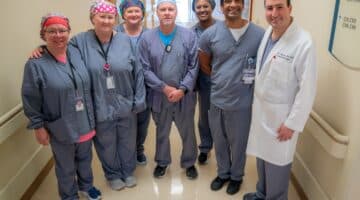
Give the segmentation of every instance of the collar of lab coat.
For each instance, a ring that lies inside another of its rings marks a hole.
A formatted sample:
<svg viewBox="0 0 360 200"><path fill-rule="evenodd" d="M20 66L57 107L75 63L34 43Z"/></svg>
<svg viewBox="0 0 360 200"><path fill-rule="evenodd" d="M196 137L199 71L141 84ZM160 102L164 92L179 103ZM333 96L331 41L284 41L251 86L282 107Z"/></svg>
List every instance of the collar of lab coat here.
<svg viewBox="0 0 360 200"><path fill-rule="evenodd" d="M279 39L279 41L278 41L270 52L263 64L262 69L263 71L264 69L263 67L267 65L267 63L271 61L272 57L282 48L284 47L284 44L290 44L287 42L292 35L297 32L298 26L293 18L293 20L292 23L290 25L284 33ZM263 38L261 43L259 47L257 59L257 66L260 66L261 62L264 52L267 42L269 38L272 33L272 28L270 25L266 31ZM256 70L257 71L256 74L260 73L259 72L260 67L257 67Z"/></svg>

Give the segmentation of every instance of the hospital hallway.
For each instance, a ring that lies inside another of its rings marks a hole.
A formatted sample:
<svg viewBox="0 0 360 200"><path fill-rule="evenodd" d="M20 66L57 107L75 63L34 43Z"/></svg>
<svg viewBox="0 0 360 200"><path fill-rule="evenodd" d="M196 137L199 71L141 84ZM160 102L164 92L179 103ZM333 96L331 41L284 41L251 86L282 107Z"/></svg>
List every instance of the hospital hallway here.
<svg viewBox="0 0 360 200"><path fill-rule="evenodd" d="M220 191L211 191L210 184L216 175L216 161L214 151L212 150L207 165L202 165L196 164L199 174L198 178L194 180L189 180L185 174L185 170L180 168L179 160L180 162L181 142L180 137L174 124L171 131L171 147L172 163L168 168L164 177L159 179L153 177L153 171L156 165L154 161L155 145L155 127L153 121L151 121L145 145L145 150L148 160L147 166L137 166L135 173L137 180L137 186L130 188L125 188L119 191L113 191L107 184L102 172L101 165L94 150L93 153L94 157L93 160L94 184L102 193L102 199L107 200L127 199L128 200L221 200L241 200L244 193L255 191L257 178L255 157L248 157L245 172L244 181L239 192L231 196L226 193L226 184ZM53 167L30 200L49 200L58 199L57 186L54 168ZM294 187L294 184L291 182L289 190L289 200L301 200ZM80 194L80 199L85 200ZM197 129L195 134L199 135ZM195 116L197 120L197 112ZM199 143L198 137L197 142Z"/></svg>
<svg viewBox="0 0 360 200"><path fill-rule="evenodd" d="M289 192L289 200L349 200L360 199L360 172L360 91L360 0L332 0L328 1L298 0L291 0L292 9L291 14L293 21L310 34L315 48L317 77L316 84L308 84L316 90L315 101L305 126L298 138L292 164ZM89 8L92 1L52 0L21 1L3 1L0 14L2 31L0 33L0 69L0 200L54 200L59 199L52 152L50 146L44 146L38 143L34 135L34 131L27 128L29 122L24 113L21 92L25 64L34 48L45 43L39 35L41 17L50 12L60 13L68 17L71 25L71 37L95 27L89 19ZM174 124L170 138L171 146L172 163L167 169L165 176L159 179L152 177L156 164L154 160L155 148L155 125L151 119L145 146L145 152L148 162L146 166L137 166L135 173L137 184L134 188L125 188L119 191L112 191L106 181L98 158L93 148L93 158L94 186L100 189L104 200L120 199L135 200L241 200L244 194L255 191L257 179L256 158L247 157L244 180L238 193L231 196L226 193L227 183L220 191L212 191L210 187L211 181L216 177L217 169L215 154L212 149L207 165L195 164L199 174L196 180L190 180L186 177L185 170L180 168L181 139ZM254 24L270 31L263 0L244 0L243 18L248 19ZM192 0L175 0L178 8L176 24L191 28L197 21L197 16L192 10ZM156 3L160 0L142 0L145 6L144 11L143 25L148 28L156 27L159 23L156 13ZM287 62L281 62L280 67L293 58L293 53L287 47L277 53ZM217 3L212 14L218 20L224 19L220 4L220 0L213 0ZM289 74L284 72L280 76L274 75L274 84L282 84L289 88L289 84L279 80ZM197 142L200 143L197 126L198 109L193 117L195 121ZM119 5L122 0L107 0ZM80 200L86 200L83 195Z"/></svg>

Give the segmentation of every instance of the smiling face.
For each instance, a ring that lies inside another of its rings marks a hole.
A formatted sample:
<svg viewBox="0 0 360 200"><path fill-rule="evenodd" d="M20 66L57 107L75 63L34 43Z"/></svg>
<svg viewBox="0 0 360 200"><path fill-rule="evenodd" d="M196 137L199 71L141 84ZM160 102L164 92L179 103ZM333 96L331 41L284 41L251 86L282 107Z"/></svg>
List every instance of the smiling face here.
<svg viewBox="0 0 360 200"><path fill-rule="evenodd" d="M58 49L59 48L66 48L69 38L69 29L65 26L61 24L54 24L47 26L44 32L43 38L46 43L46 45L50 48Z"/></svg>
<svg viewBox="0 0 360 200"><path fill-rule="evenodd" d="M136 6L132 6L126 9L125 10L123 14L123 19L124 17L125 22L131 25L133 25L140 24L143 18L143 14L142 9Z"/></svg>
<svg viewBox="0 0 360 200"><path fill-rule="evenodd" d="M212 17L212 13L213 11L211 5L208 1L209 0L198 0L196 3L195 8L195 12L199 21L207 21L211 19Z"/></svg>
<svg viewBox="0 0 360 200"><path fill-rule="evenodd" d="M221 5L221 9L223 13L226 20L229 20L234 21L232 20L237 20L241 19L242 11L244 7L243 0L224 0Z"/></svg>
<svg viewBox="0 0 360 200"><path fill-rule="evenodd" d="M285 31L290 24L291 22L291 16L292 6L287 4L287 0L265 0L265 14L267 22L272 26L273 30L282 32Z"/></svg>
<svg viewBox="0 0 360 200"><path fill-rule="evenodd" d="M106 33L108 32L112 32L116 22L115 14L105 13L101 12L94 15L91 20L94 26L94 29L97 31Z"/></svg>
<svg viewBox="0 0 360 200"><path fill-rule="evenodd" d="M173 4L168 2L165 2L158 5L157 10L157 15L161 26L171 26L175 24L175 22L177 14L177 9L176 5Z"/></svg>

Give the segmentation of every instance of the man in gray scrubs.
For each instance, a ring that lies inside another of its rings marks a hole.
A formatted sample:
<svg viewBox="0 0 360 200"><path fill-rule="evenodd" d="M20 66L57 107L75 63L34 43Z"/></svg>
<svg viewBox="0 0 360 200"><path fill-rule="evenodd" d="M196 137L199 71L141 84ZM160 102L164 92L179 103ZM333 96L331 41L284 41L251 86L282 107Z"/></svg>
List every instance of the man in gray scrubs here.
<svg viewBox="0 0 360 200"><path fill-rule="evenodd" d="M160 22L160 26L145 32L139 42L139 49L140 61L144 69L145 82L150 89L149 94L148 104L151 110L156 126L156 152L155 159L157 165L154 171L154 177L160 178L165 174L167 166L171 163L170 146L169 136L172 122L174 121L180 134L182 141L181 167L186 169L186 176L191 179L197 178L197 171L194 165L197 155L196 141L194 127L194 117L196 96L193 90L195 84L198 71L197 58L197 42L195 33L185 28L175 25L175 21L177 13L176 0L159 0L157 6L157 15Z"/></svg>
<svg viewBox="0 0 360 200"><path fill-rule="evenodd" d="M214 143L217 162L217 177L211 182L211 190L219 190L228 180L230 182L227 188L227 194L234 194L238 192L243 179L246 157L245 153L249 131L251 115L251 110L254 82L256 53L264 32L264 30L242 18L241 16L244 5L244 0L221 0L220 3L226 21L216 23L205 31L200 38L199 47L200 68L205 73L210 74L211 79L211 83L209 119L211 132Z"/></svg>

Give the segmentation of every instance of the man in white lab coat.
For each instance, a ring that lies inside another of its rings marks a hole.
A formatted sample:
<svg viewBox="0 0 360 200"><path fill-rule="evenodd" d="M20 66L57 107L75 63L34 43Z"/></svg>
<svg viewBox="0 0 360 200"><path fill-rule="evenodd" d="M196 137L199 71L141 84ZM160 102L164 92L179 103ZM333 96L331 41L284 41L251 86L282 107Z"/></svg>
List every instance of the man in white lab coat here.
<svg viewBox="0 0 360 200"><path fill-rule="evenodd" d="M310 113L316 92L316 76L317 78L315 55L315 49L310 34L306 32L296 24L294 18L290 16L292 10L292 6L290 0L264 0L266 19L270 25L265 34L258 51L255 84L252 121L247 149L247 153L257 157L257 169L259 177L255 193L249 193L244 196L244 200L257 200L261 199L272 200L286 200L287 196L290 172L292 162L296 147L298 136L303 129Z"/></svg>

